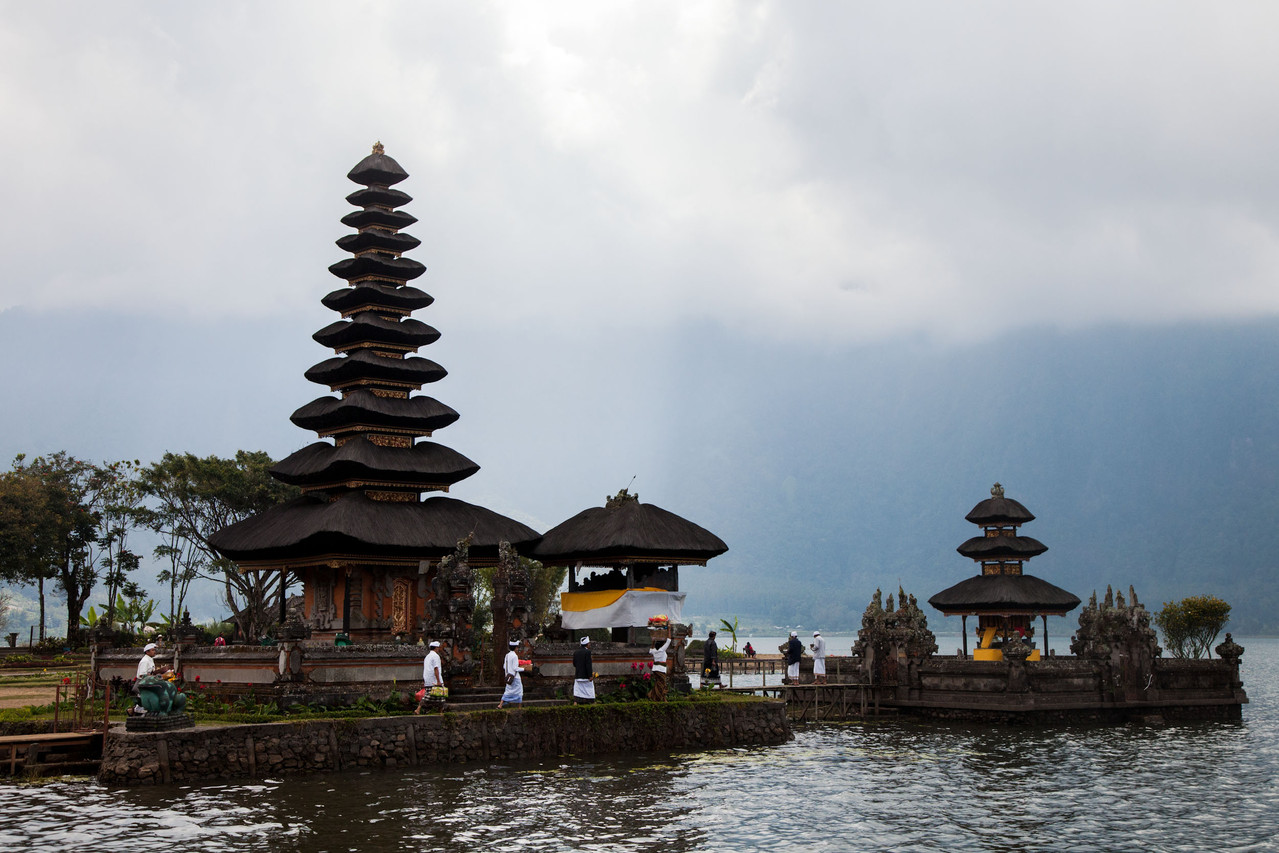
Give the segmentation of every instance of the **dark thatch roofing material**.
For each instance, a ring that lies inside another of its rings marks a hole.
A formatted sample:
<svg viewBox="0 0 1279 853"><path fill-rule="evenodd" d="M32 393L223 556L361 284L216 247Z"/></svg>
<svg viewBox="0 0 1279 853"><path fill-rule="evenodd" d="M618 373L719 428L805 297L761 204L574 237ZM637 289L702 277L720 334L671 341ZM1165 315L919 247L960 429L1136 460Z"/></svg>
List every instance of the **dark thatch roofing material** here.
<svg viewBox="0 0 1279 853"><path fill-rule="evenodd" d="M369 207L375 205L394 208L403 206L411 202L413 197L401 190L378 186L370 186L352 192L345 198L349 203L360 207Z"/></svg>
<svg viewBox="0 0 1279 853"><path fill-rule="evenodd" d="M536 531L519 522L482 507L447 497L433 497L421 502L374 501L360 492L350 492L331 502L317 494L309 494L221 530L210 539L210 544L226 557L237 562L271 562L284 563L331 555L350 557L437 560L454 551L458 541L470 535L474 537L470 547L472 563L496 560L498 543L508 541L524 554L538 538Z"/></svg>
<svg viewBox="0 0 1279 853"><path fill-rule="evenodd" d="M341 218L340 223L354 228L381 227L397 230L408 227L418 221L414 216L402 211L389 211L378 208L370 208L351 212Z"/></svg>
<svg viewBox="0 0 1279 853"><path fill-rule="evenodd" d="M378 229L371 229L352 234L345 235L334 242L341 248L353 254L369 250L379 250L397 253L410 251L420 245L420 240L406 233L399 233Z"/></svg>
<svg viewBox="0 0 1279 853"><path fill-rule="evenodd" d="M438 381L447 375L447 371L433 360L419 357L396 359L379 356L367 349L357 349L345 356L337 356L319 363L306 371L305 377L312 382L338 387L360 380L374 380L413 385L417 387Z"/></svg>
<svg viewBox="0 0 1279 853"><path fill-rule="evenodd" d="M348 313L358 308L374 306L407 311L411 311L426 307L433 303L433 297L418 288L410 286L399 286L374 282L362 282L356 285L343 287L329 293L321 301L323 305L335 311Z"/></svg>
<svg viewBox="0 0 1279 853"><path fill-rule="evenodd" d="M1001 536L991 537L982 536L970 538L956 549L961 555L977 560L1012 559L1027 559L1042 554L1048 550L1047 546L1032 537L1020 536Z"/></svg>
<svg viewBox="0 0 1279 853"><path fill-rule="evenodd" d="M463 455L443 445L432 442L418 442L410 448L387 447L375 444L358 435L339 446L326 442L316 442L292 454L271 468L271 474L280 481L302 487L331 485L341 481L358 480L418 487L415 492L448 487L476 473L480 467Z"/></svg>
<svg viewBox="0 0 1279 853"><path fill-rule="evenodd" d="M637 500L624 500L605 507L594 507L577 514L546 533L533 553L534 558L551 565L573 565L579 562L593 566L609 566L631 561L705 565L706 561L727 551L728 547L719 537L690 521L654 505L641 503Z"/></svg>
<svg viewBox="0 0 1279 853"><path fill-rule="evenodd" d="M323 433L357 426L376 427L413 431L422 436L455 422L459 416L456 411L431 397L392 398L380 397L364 389L349 392L344 398L321 397L296 410L290 420L301 428Z"/></svg>
<svg viewBox="0 0 1279 853"><path fill-rule="evenodd" d="M382 153L380 144L374 148L374 152L364 158L346 176L353 182L367 186L390 186L400 182L408 177L407 172L391 157Z"/></svg>
<svg viewBox="0 0 1279 853"><path fill-rule="evenodd" d="M1003 497L1001 488L1000 495L986 499L977 504L965 517L967 521L980 525L1020 525L1034 520L1035 516L1018 501Z"/></svg>
<svg viewBox="0 0 1279 853"><path fill-rule="evenodd" d="M948 615L979 613L1034 613L1063 615L1079 605L1080 599L1067 591L1035 576L1023 575L987 575L971 577L929 598L930 605Z"/></svg>
<svg viewBox="0 0 1279 853"><path fill-rule="evenodd" d="M316 332L312 337L322 345L336 349L355 344L370 343L380 343L398 346L419 347L428 345L439 339L441 333L430 325L414 319L390 320L370 311L358 314L348 320L339 320Z"/></svg>
<svg viewBox="0 0 1279 853"><path fill-rule="evenodd" d="M427 270L424 265L414 259L380 256L370 254L341 260L329 266L329 271L337 277L349 280L365 276L378 276L389 280L402 281L414 279L422 275Z"/></svg>

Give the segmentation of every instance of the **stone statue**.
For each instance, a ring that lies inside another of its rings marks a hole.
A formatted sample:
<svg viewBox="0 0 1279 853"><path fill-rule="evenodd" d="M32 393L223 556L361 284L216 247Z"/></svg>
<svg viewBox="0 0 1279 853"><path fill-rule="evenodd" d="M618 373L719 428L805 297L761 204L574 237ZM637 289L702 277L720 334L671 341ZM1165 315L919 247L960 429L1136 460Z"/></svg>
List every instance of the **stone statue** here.
<svg viewBox="0 0 1279 853"><path fill-rule="evenodd" d="M151 675L142 677L137 683L139 698L139 705L145 709L148 715L167 716L182 713L187 701L186 695L177 690L173 682L161 677Z"/></svg>

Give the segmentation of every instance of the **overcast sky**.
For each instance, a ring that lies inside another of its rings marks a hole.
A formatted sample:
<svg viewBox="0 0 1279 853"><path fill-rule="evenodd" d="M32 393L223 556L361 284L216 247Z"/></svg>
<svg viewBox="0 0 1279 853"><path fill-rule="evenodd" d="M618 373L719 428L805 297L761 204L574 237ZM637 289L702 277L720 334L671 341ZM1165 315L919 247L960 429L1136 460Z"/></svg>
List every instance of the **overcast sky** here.
<svg viewBox="0 0 1279 853"><path fill-rule="evenodd" d="M142 313L226 318L295 313L327 289L349 169L379 138L407 170L428 288L447 311L511 325L650 327L709 320L754 335L847 342L921 333L946 340L1041 323L1066 326L1273 314L1279 309L1278 51L1279 11L1273 4L1079 3L327 3L8 3L0 27L0 111L4 113L0 309L102 307Z"/></svg>
<svg viewBox="0 0 1279 853"><path fill-rule="evenodd" d="M44 336L6 349L0 455L65 449L91 459L259 446L281 456L314 439L286 422L288 413L322 392L300 374L327 355L308 335L334 319L318 299L339 284L324 268L339 259L348 171L379 139L407 171L426 289L438 302L417 316L445 333L428 352L452 373L433 393L464 415L441 439L493 471L454 492L546 528L640 475L641 493L682 511L647 461L681 436L679 350L662 346L709 329L726 339L844 353L859 346L964 346L1027 330L1272 318L1279 313L1279 49L1279 7L1271 3L1151 3L331 2L51 2L6 4L0 20L0 330ZM573 406L556 397L556 383L573 385Z"/></svg>

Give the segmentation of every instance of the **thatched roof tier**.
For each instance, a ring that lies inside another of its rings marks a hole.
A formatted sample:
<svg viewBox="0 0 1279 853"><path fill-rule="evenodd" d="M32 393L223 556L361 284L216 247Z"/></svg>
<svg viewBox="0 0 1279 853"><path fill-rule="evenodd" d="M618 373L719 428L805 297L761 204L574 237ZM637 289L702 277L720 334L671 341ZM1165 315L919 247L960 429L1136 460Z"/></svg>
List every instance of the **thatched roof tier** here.
<svg viewBox="0 0 1279 853"><path fill-rule="evenodd" d="M380 143L374 146L373 152L360 161L346 176L359 185L388 187L405 180L408 176L407 172L392 158L384 153Z"/></svg>
<svg viewBox="0 0 1279 853"><path fill-rule="evenodd" d="M419 246L421 241L408 234L379 229L370 229L353 234L348 234L335 241L336 245L348 252L355 253L371 250L378 250L395 253L407 252Z"/></svg>
<svg viewBox="0 0 1279 853"><path fill-rule="evenodd" d="M532 554L535 558L552 565L567 565L612 566L630 562L647 562L704 565L706 561L727 551L728 547L719 537L694 523L655 505L640 503L636 497L622 500L610 499L607 506L587 509L548 531Z"/></svg>
<svg viewBox="0 0 1279 853"><path fill-rule="evenodd" d="M210 544L226 557L239 563L271 563L286 564L328 555L355 560L362 558L405 558L436 561L453 552L461 539L471 535L470 561L473 565L496 561L498 543L506 541L525 554L539 537L530 527L487 509L454 499L438 496L419 502L374 501L361 492L348 492L331 501L321 493L312 493L225 528L210 538Z"/></svg>
<svg viewBox="0 0 1279 853"><path fill-rule="evenodd" d="M379 208L369 208L350 212L342 217L340 222L349 227L357 228L380 227L394 230L398 230L409 227L418 221L414 216L402 211L392 211Z"/></svg>
<svg viewBox="0 0 1279 853"><path fill-rule="evenodd" d="M411 349L428 345L439 339L440 331L420 321L409 318L390 320L370 311L358 314L349 319L337 321L316 332L312 337L322 345L339 350L355 345L370 344L386 344Z"/></svg>
<svg viewBox="0 0 1279 853"><path fill-rule="evenodd" d="M422 396L406 398L381 397L366 390L356 390L347 393L343 398L321 397L296 410L290 420L299 427L325 434L382 427L425 436L456 421L459 416L456 411L431 397Z"/></svg>
<svg viewBox="0 0 1279 853"><path fill-rule="evenodd" d="M399 286L374 282L362 282L353 286L343 287L329 293L321 301L323 305L346 316L356 313L361 310L388 309L407 313L431 305L434 300L432 296L417 288L410 286Z"/></svg>
<svg viewBox="0 0 1279 853"><path fill-rule="evenodd" d="M1001 558L1023 560L1042 554L1048 550L1047 546L1033 538L1022 536L997 536L991 537L982 536L971 538L956 548L961 555L977 560L993 560Z"/></svg>
<svg viewBox="0 0 1279 853"><path fill-rule="evenodd" d="M346 487L355 482L377 489L409 489L418 492L444 489L478 472L479 466L463 455L445 446L432 442L419 442L408 448L390 447L375 444L362 436L356 436L338 446L325 442L316 442L292 454L271 468L271 474L280 481L308 489Z"/></svg>
<svg viewBox="0 0 1279 853"><path fill-rule="evenodd" d="M366 381L380 382L415 388L438 381L447 375L447 371L434 361L419 357L400 359L379 356L367 349L358 349L346 355L328 359L307 370L305 374L307 379L318 384L330 385L334 390Z"/></svg>
<svg viewBox="0 0 1279 853"><path fill-rule="evenodd" d="M418 278L426 271L426 267L418 261L407 258L398 258L371 254L341 260L329 266L329 271L335 276L348 280L369 276L373 276L396 281L405 281Z"/></svg>
<svg viewBox="0 0 1279 853"><path fill-rule="evenodd" d="M969 578L929 598L930 605L948 615L979 614L1038 614L1063 615L1079 605L1081 600L1071 593L1035 576L1022 575L984 575Z"/></svg>
<svg viewBox="0 0 1279 853"><path fill-rule="evenodd" d="M413 198L408 194L400 190L381 186L370 186L355 191L346 196L346 201L360 207L366 207L377 206L391 208L401 207L411 202Z"/></svg>
<svg viewBox="0 0 1279 853"><path fill-rule="evenodd" d="M1032 521L1036 518L1027 508L1017 501L1004 497L1004 488L997 482L991 489L991 497L978 503L965 517L967 521L983 526L1015 526Z"/></svg>

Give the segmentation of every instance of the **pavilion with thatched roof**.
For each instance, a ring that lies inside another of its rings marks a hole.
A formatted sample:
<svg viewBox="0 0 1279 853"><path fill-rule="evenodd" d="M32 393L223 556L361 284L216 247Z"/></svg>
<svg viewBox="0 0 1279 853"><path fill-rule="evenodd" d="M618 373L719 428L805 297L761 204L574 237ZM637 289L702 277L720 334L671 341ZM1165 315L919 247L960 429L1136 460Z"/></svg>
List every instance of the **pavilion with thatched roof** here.
<svg viewBox="0 0 1279 853"><path fill-rule="evenodd" d="M575 630L606 627L612 629L615 642L634 642L634 629L643 628L651 615L667 615L673 622L679 621L685 594L679 591L679 566L706 564L708 560L729 550L720 537L690 521L657 506L640 502L638 496L623 489L603 506L586 509L547 532L532 554L544 564L569 567L569 591L561 594L562 627ZM579 571L587 567L606 571L594 572L588 577L579 577Z"/></svg>
<svg viewBox="0 0 1279 853"><path fill-rule="evenodd" d="M963 627L963 653L968 654L967 616L978 616L979 645L972 655L977 660L1003 660L1002 646L1014 639L1033 645L1034 617L1043 618L1043 648L1047 642L1047 616L1063 616L1081 604L1077 596L1046 581L1023 573L1024 562L1047 551L1047 546L1036 539L1019 535L1018 527L1036 518L1020 502L1005 497L1003 487L997 482L991 489L991 497L978 503L965 519L983 527L983 535L971 538L957 548L958 553L981 564L981 574L967 579L931 597L928 602L946 615L960 615ZM1030 652L1029 660L1040 659L1040 648Z"/></svg>

